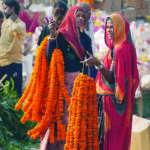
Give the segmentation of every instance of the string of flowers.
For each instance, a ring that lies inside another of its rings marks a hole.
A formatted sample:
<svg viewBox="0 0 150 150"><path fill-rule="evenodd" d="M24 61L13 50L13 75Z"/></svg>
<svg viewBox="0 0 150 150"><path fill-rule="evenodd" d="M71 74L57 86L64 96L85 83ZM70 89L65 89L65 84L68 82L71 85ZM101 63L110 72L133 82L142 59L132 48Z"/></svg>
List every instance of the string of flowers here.
<svg viewBox="0 0 150 150"><path fill-rule="evenodd" d="M97 102L96 85L94 79L82 74L79 74L74 83L74 87L73 88L71 102L69 106L69 122L67 132L66 143L64 149L65 150L83 150L87 149L92 150L99 150L98 133L98 119Z"/></svg>
<svg viewBox="0 0 150 150"><path fill-rule="evenodd" d="M35 89L38 82L41 82L37 80L37 77L40 76L40 73L44 73L39 71L41 68L40 68L42 64L42 56L45 55L46 48L48 43L48 38L49 36L45 38L41 44L41 45L38 49L38 51L36 57L35 65L33 69L32 75L28 85L25 91L17 104L16 103L15 109L17 110L21 109L21 107L25 101L26 99L26 102L23 109L25 109L22 111L26 111L26 110L29 106L31 103L33 97L36 90ZM48 63L44 66L48 69ZM46 58L43 57L44 60L45 58L45 62L47 62Z"/></svg>
<svg viewBox="0 0 150 150"><path fill-rule="evenodd" d="M21 120L22 124L26 122L26 120L30 120L34 122L38 122L38 124L32 129L28 131L28 135L30 135L32 139L36 139L37 138L41 135L45 133L46 129L50 127L50 143L54 143L55 141L54 133L55 129L55 122L57 122L57 139L60 140L65 140L66 138L66 126L62 124L61 118L64 114L63 113L63 99L65 98L69 105L70 99L64 83L64 63L62 53L59 49L55 49L53 52L49 68L48 67L48 63L45 57L46 49L48 42L48 37L46 37L39 48L37 54L34 68L30 82L23 95L15 107L17 111L18 110L22 108L20 107L24 104L23 108L24 114Z"/></svg>

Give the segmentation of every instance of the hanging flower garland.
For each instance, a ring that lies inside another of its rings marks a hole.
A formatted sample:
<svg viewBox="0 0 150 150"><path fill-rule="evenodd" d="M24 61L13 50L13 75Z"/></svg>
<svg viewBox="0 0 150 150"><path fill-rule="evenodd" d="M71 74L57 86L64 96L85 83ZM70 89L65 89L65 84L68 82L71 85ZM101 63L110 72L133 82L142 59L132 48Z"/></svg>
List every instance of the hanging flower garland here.
<svg viewBox="0 0 150 150"><path fill-rule="evenodd" d="M45 85L41 85L44 83L42 82L41 84L41 80L45 82L47 81L48 64L48 63L45 57L44 58L46 50L46 49L48 42L48 38L49 36L44 39L44 40L41 44L41 45L38 49L38 51L36 57L35 65L33 70L31 78L27 87L23 95L20 99L18 103L16 104L15 109L17 110L21 109L22 104L26 101L25 105L23 107L23 111L26 111L29 107L31 105L31 101L32 102L34 97L37 90L37 85L44 87L43 86ZM43 90L39 92L41 93L45 90L41 88L39 88L39 90ZM39 71L42 69L44 71ZM40 78L41 77L43 78Z"/></svg>
<svg viewBox="0 0 150 150"><path fill-rule="evenodd" d="M97 104L96 85L94 79L90 78L86 75L83 75L83 73L79 74L74 83L74 86L72 94L71 102L69 106L69 122L67 131L67 135L65 147L65 150L74 150L72 149L78 150L83 149L83 150L87 149L92 150L99 150L98 133L98 117Z"/></svg>
<svg viewBox="0 0 150 150"><path fill-rule="evenodd" d="M32 130L28 131L28 134L32 137L30 138L34 139L38 138L40 135L44 134L48 127L50 127L50 143L54 143L55 141L54 135L55 127L55 122L57 122L57 139L60 140L65 140L66 138L66 126L62 124L61 118L64 114L63 113L63 102L64 96L69 105L70 99L64 83L64 63L62 53L59 49L55 49L52 55L51 62L49 68L48 67L48 63L45 57L46 49L48 42L48 37L46 37L39 48L37 54L34 68L30 82L23 95L19 101L16 105L15 109L17 110L21 109L22 104L23 108L24 114L21 120L22 124L26 122L26 120L30 120L34 122L38 122L38 123ZM26 103L23 105L24 101Z"/></svg>

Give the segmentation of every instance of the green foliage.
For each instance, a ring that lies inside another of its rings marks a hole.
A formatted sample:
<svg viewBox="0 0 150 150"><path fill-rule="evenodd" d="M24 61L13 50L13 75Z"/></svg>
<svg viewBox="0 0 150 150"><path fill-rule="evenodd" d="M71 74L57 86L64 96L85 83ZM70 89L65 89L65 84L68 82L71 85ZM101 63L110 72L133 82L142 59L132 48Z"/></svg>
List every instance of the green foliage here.
<svg viewBox="0 0 150 150"><path fill-rule="evenodd" d="M142 94L143 103L142 101L143 105L142 103L143 107L142 105L143 112L143 116L141 117L146 118L150 118L150 93L146 93ZM135 108L134 106L135 110L134 108L134 113L138 115L139 117L139 110L140 112L139 107L140 104L139 103L139 98L136 98L135 101Z"/></svg>
<svg viewBox="0 0 150 150"><path fill-rule="evenodd" d="M17 111L15 109L15 104L18 102L19 98L17 97L17 93L13 90L14 86L14 83L12 79L10 81L12 86L10 90L9 86L5 86L5 88L1 91L0 92L0 150L2 147L2 150L27 150L31 147L37 147L39 146L38 141L39 143L39 139L34 141L30 139L31 138L27 135L27 131L33 128L36 124L28 121L26 124L22 124L20 121L23 115L23 113L21 110ZM7 81L6 80L5 85L9 85L9 81ZM27 145L29 146L26 146Z"/></svg>

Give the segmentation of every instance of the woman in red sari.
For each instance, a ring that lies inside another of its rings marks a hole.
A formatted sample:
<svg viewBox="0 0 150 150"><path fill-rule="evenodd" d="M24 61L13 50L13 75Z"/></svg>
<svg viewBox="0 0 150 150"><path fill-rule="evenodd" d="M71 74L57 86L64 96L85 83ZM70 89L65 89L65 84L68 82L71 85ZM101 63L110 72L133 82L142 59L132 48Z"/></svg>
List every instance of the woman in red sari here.
<svg viewBox="0 0 150 150"><path fill-rule="evenodd" d="M103 95L104 111L104 150L129 150L130 148L131 134L133 110L136 89L139 83L139 77L137 67L137 63L136 52L131 40L131 37L129 28L129 24L124 17L120 14L113 14L106 19L105 39L106 45L110 48L103 60L103 64L100 62L93 56L89 54L90 58L81 63L86 63L90 66L95 65L99 71L96 82L97 89L97 93Z"/></svg>

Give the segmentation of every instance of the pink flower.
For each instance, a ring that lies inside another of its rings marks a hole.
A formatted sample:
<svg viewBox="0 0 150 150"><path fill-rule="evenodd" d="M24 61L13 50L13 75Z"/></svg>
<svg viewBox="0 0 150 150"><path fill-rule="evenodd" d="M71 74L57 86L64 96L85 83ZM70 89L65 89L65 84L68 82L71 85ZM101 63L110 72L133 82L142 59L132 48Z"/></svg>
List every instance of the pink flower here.
<svg viewBox="0 0 150 150"><path fill-rule="evenodd" d="M104 31L105 29L105 25L101 25L101 27Z"/></svg>
<svg viewBox="0 0 150 150"><path fill-rule="evenodd" d="M102 17L101 20L103 22L105 22L105 18Z"/></svg>
<svg viewBox="0 0 150 150"><path fill-rule="evenodd" d="M146 41L149 45L150 43L150 39L149 37Z"/></svg>
<svg viewBox="0 0 150 150"><path fill-rule="evenodd" d="M99 29L99 27L94 27L94 33L98 31Z"/></svg>
<svg viewBox="0 0 150 150"><path fill-rule="evenodd" d="M92 21L93 21L97 20L97 16L93 16L91 17Z"/></svg>

